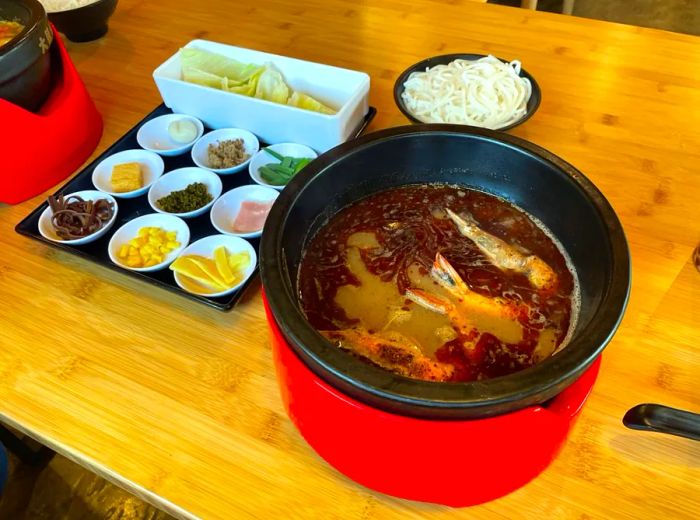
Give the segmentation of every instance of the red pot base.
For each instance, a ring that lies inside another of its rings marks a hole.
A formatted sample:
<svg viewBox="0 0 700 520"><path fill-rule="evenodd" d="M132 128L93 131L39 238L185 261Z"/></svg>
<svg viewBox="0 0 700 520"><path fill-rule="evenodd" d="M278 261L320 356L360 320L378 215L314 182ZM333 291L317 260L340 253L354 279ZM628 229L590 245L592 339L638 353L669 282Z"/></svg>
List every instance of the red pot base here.
<svg viewBox="0 0 700 520"><path fill-rule="evenodd" d="M300 360L287 343L277 325L265 300L266 315L270 329L275 367L283 401L289 416L305 439L318 454L344 475L371 489L400 498L459 507L479 504L505 495L523 486L544 470L557 455L592 388L599 370L600 358L574 383L543 406L533 406L503 415L477 420L427 420L389 413L359 402L339 392L319 378Z"/></svg>
<svg viewBox="0 0 700 520"><path fill-rule="evenodd" d="M0 203L15 204L35 196L66 178L87 159L97 146L102 134L103 122L58 34L54 29L54 47L49 51L55 53L52 72L52 87L47 99L36 114L0 98L0 119L10 131L3 131L0 148L3 158L3 166L0 170Z"/></svg>

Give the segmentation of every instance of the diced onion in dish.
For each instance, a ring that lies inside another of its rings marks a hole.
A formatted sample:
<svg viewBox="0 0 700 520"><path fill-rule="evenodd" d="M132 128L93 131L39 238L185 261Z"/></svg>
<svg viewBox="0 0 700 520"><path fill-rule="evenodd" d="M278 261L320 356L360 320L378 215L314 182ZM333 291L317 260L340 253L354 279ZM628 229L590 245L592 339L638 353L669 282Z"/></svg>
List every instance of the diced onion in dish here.
<svg viewBox="0 0 700 520"><path fill-rule="evenodd" d="M504 64L492 55L473 61L457 59L446 65L438 65L423 72L413 72L405 82L402 98L409 112L420 121L427 123L450 123L465 124L493 129L502 128L516 122L525 115L532 88L530 81L519 76L521 68L519 60Z"/></svg>

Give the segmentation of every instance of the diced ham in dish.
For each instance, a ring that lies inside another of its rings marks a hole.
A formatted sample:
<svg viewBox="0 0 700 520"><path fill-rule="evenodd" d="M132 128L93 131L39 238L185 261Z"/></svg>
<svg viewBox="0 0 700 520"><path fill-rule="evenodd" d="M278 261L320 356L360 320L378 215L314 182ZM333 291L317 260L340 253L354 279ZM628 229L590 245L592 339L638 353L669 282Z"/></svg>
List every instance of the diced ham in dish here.
<svg viewBox="0 0 700 520"><path fill-rule="evenodd" d="M251 201L242 201L240 209L233 222L233 232L246 233L258 231L263 228L266 218L272 206L274 201L263 202Z"/></svg>

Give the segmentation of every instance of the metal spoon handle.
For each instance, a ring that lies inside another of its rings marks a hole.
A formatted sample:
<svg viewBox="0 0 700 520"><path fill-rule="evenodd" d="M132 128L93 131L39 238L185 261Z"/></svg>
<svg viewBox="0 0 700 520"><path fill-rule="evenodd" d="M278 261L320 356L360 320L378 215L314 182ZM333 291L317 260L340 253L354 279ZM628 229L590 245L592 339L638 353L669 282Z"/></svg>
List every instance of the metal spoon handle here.
<svg viewBox="0 0 700 520"><path fill-rule="evenodd" d="M700 441L700 414L690 412L656 404L640 404L630 409L623 418L623 424L627 427L632 429L652 431L670 434Z"/></svg>

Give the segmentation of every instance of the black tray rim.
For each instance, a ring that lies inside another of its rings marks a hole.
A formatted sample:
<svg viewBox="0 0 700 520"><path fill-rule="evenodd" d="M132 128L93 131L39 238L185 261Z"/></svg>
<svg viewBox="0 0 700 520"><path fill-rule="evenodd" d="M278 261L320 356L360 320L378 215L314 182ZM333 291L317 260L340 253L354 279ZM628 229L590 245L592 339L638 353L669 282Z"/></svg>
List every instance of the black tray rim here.
<svg viewBox="0 0 700 520"><path fill-rule="evenodd" d="M78 257L97 265L166 290L172 293L215 309L221 311L229 311L235 306L251 283L259 277L259 258L255 269L242 286L230 295L215 299L197 295L184 291L176 285L171 285L150 277L140 272L122 268L111 262L104 262L97 260L91 255L74 246L51 241L43 237L37 230L33 232L29 230L29 219L40 216L49 204L44 200L41 204L24 217L14 228L16 233ZM72 175L53 192L53 196L57 195L80 176L90 175L99 162L111 155L146 122L154 117L164 108L171 110L164 103L160 103L146 115L88 164ZM367 128L376 115L378 109L369 105L368 110L356 130L348 140L359 137ZM217 301L226 298L223 302Z"/></svg>

